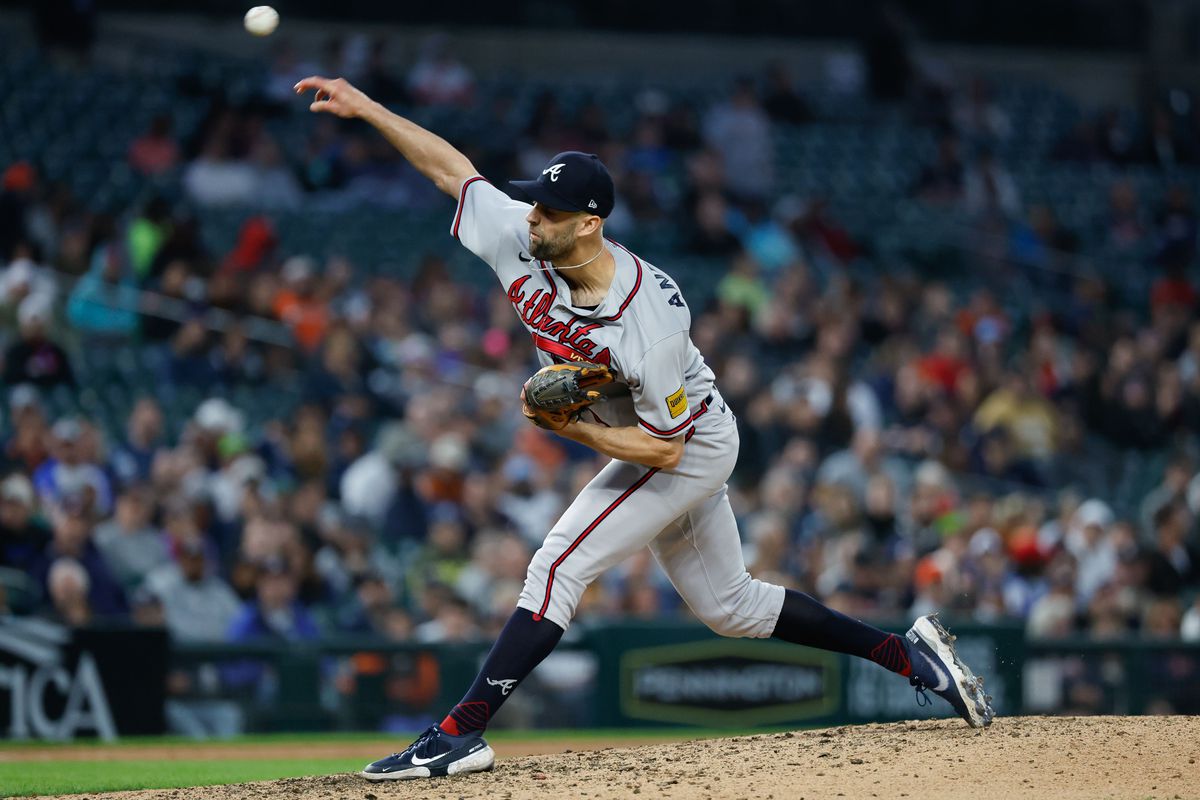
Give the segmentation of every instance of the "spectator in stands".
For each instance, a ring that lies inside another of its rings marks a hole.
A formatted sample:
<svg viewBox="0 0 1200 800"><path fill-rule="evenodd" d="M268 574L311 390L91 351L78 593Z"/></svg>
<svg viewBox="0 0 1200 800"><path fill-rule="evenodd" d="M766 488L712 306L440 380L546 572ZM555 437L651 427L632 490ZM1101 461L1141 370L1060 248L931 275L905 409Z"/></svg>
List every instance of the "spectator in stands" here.
<svg viewBox="0 0 1200 800"><path fill-rule="evenodd" d="M152 571L166 563L169 557L162 534L151 522L154 509L149 487L135 484L124 488L117 498L113 517L97 524L94 535L96 544L115 576L130 594L141 585Z"/></svg>
<svg viewBox="0 0 1200 800"><path fill-rule="evenodd" d="M75 381L69 358L64 350L53 340L52 309L47 301L40 295L29 295L21 302L18 312L19 338L8 347L3 356L3 384L10 386L27 383L43 388L50 388L61 385L73 386Z"/></svg>
<svg viewBox="0 0 1200 800"><path fill-rule="evenodd" d="M230 152L230 144L225 135L218 131L210 135L197 158L186 167L182 178L183 186L190 200L202 207L246 206L252 204L256 197L257 189L256 180L258 176L253 166L246 161L234 158Z"/></svg>
<svg viewBox="0 0 1200 800"><path fill-rule="evenodd" d="M886 454L882 446L882 438L878 429L873 427L863 427L855 432L851 448L834 452L822 462L816 477L819 484L844 486L851 491L857 504L861 506L865 504L870 483L877 476L886 477L892 487L902 495L906 495L911 479L909 471L902 461Z"/></svg>
<svg viewBox="0 0 1200 800"><path fill-rule="evenodd" d="M0 460L31 475L49 456L48 442L50 438L46 416L37 389L28 383L13 387L9 395L9 407L11 415L12 436L5 441Z"/></svg>
<svg viewBox="0 0 1200 800"><path fill-rule="evenodd" d="M765 203L756 201L744 204L742 217L738 232L747 254L757 262L769 275L775 275L784 268L800 261L801 255L797 245L784 221L774 215Z"/></svg>
<svg viewBox="0 0 1200 800"><path fill-rule="evenodd" d="M227 630L226 637L230 642L275 641L299 641L316 639L320 634L315 621L307 608L297 597L299 585L298 577L283 558L271 557L258 564L254 599L244 604Z"/></svg>
<svg viewBox="0 0 1200 800"><path fill-rule="evenodd" d="M980 436L971 454L971 470L977 474L1002 481L1022 484L1035 487L1043 486L1045 481L1036 463L1020 453L1008 428L997 426Z"/></svg>
<svg viewBox="0 0 1200 800"><path fill-rule="evenodd" d="M1049 579L1049 591L1036 600L1030 610L1026 627L1027 635L1040 639L1063 638L1069 636L1073 631L1076 608L1074 592L1075 584L1072 566L1069 559L1061 557L1052 562L1048 567Z"/></svg>
<svg viewBox="0 0 1200 800"><path fill-rule="evenodd" d="M997 428L1004 428L1010 435L1020 456L1044 463L1056 452L1059 427L1058 414L1054 406L1038 393L1027 366L1020 364L1006 372L1003 384L985 398L974 415L975 428L984 433Z"/></svg>
<svg viewBox="0 0 1200 800"><path fill-rule="evenodd" d="M1117 545L1112 529L1115 518L1108 505L1096 498L1082 503L1073 516L1065 536L1064 545L1076 562L1076 595L1081 607L1087 606L1095 593L1115 576L1118 558Z"/></svg>
<svg viewBox="0 0 1200 800"><path fill-rule="evenodd" d="M1141 501L1139 519L1142 529L1148 531L1154 529L1154 518L1159 509L1173 503L1186 503L1188 486L1194 472L1193 461L1185 453L1176 453L1167 463L1164 470L1161 483L1150 491Z"/></svg>
<svg viewBox="0 0 1200 800"><path fill-rule="evenodd" d="M438 603L433 618L417 626L414 632L414 640L427 644L434 643L450 644L467 642L479 639L481 634L471 616L469 607L465 600L455 594L451 593Z"/></svg>
<svg viewBox="0 0 1200 800"><path fill-rule="evenodd" d="M33 475L33 482L42 503L50 507L59 507L69 502L79 505L83 513L104 517L111 513L113 503L112 488L106 473L98 464L89 461L84 439L86 432L80 419L65 417L55 423L52 430L54 441L51 458L42 464Z"/></svg>
<svg viewBox="0 0 1200 800"><path fill-rule="evenodd" d="M768 197L774 186L774 151L771 122L758 99L753 81L748 78L739 78L726 101L712 107L704 117L703 132L705 143L719 154L724 166L726 186L740 200L762 200Z"/></svg>
<svg viewBox="0 0 1200 800"><path fill-rule="evenodd" d="M329 316L326 299L322 295L319 285L320 280L315 260L307 256L293 256L284 262L282 269L283 284L274 300L273 307L275 316L290 327L298 343L307 351L312 352L321 344L329 325Z"/></svg>
<svg viewBox="0 0 1200 800"><path fill-rule="evenodd" d="M92 622L94 616L90 598L91 592L91 579L88 572L80 562L68 556L58 557L50 566L46 578L46 591L50 602L49 615L51 620L73 628L85 627Z"/></svg>
<svg viewBox="0 0 1200 800"><path fill-rule="evenodd" d="M842 224L832 215L827 197L813 197L807 203L791 208L777 209L789 224L792 233L806 248L811 248L815 259L823 256L833 259L847 266L863 253L863 247ZM784 205L788 198L782 198L780 205Z"/></svg>
<svg viewBox="0 0 1200 800"><path fill-rule="evenodd" d="M1153 545L1148 556L1147 590L1152 594L1160 597L1177 596L1186 588L1195 586L1200 575L1200 559L1188 535L1192 522L1191 515L1185 504L1176 502L1165 505L1158 510L1154 517Z"/></svg>
<svg viewBox="0 0 1200 800"><path fill-rule="evenodd" d="M407 88L412 98L418 103L424 105L447 105L468 106L474 97L475 83L472 73L463 63L452 54L448 38L436 33L425 39L421 46L421 54L410 70L407 77Z"/></svg>
<svg viewBox="0 0 1200 800"><path fill-rule="evenodd" d="M167 114L158 114L152 119L147 131L133 141L128 152L128 162L133 169L142 175L157 177L172 170L179 161L180 151L172 130L173 125L171 117Z"/></svg>
<svg viewBox="0 0 1200 800"><path fill-rule="evenodd" d="M112 243L97 248L93 255L92 264L87 274L76 283L70 294L67 307L67 317L75 329L98 339L126 339L135 335L139 327L139 294L126 265L124 249Z"/></svg>
<svg viewBox="0 0 1200 800"><path fill-rule="evenodd" d="M9 567L28 573L33 569L50 539L49 532L35 515L37 508L36 498L33 487L27 477L18 471L6 476L0 483L0 567Z"/></svg>
<svg viewBox="0 0 1200 800"><path fill-rule="evenodd" d="M211 642L224 640L239 613L241 604L229 585L216 573L216 565L209 565L204 542L193 534L175 545L174 562L165 562L149 575L145 587L162 601L167 629L176 640Z"/></svg>
<svg viewBox="0 0 1200 800"><path fill-rule="evenodd" d="M166 243L173 232L173 223L166 200L160 196L154 196L129 224L125 237L125 247L130 267L136 280L140 285L144 285L160 274L165 263L159 265L159 269L155 270L155 264Z"/></svg>
<svg viewBox="0 0 1200 800"><path fill-rule="evenodd" d="M151 396L142 396L135 402L127 420L124 438L115 445L108 467L121 485L125 485L146 480L150 478L156 456L165 449L164 436L164 422L162 410L157 401Z"/></svg>
<svg viewBox="0 0 1200 800"><path fill-rule="evenodd" d="M394 600L392 591L388 583L378 572L366 571L355 576L353 580L353 592L348 602L337 613L337 629L349 633L383 635L387 629L389 612L393 607Z"/></svg>
<svg viewBox="0 0 1200 800"><path fill-rule="evenodd" d="M259 137L252 150L250 162L253 171L254 189L249 201L255 208L274 210L294 210L300 205L302 194L300 183L285 161L279 145L272 137L264 135Z"/></svg>
<svg viewBox="0 0 1200 800"><path fill-rule="evenodd" d="M55 563L64 558L77 562L85 570L88 580L87 595L90 607L96 615L107 617L120 617L128 613L128 605L124 591L92 538L92 523L84 506L77 502L70 502L51 510L53 530L52 539L44 548L32 572L46 590L50 590L50 573Z"/></svg>
<svg viewBox="0 0 1200 800"><path fill-rule="evenodd" d="M0 321L15 323L17 311L26 298L34 297L38 299L40 305L48 306L56 301L58 292L57 281L51 271L37 265L29 257L19 257L9 263L0 277Z"/></svg>

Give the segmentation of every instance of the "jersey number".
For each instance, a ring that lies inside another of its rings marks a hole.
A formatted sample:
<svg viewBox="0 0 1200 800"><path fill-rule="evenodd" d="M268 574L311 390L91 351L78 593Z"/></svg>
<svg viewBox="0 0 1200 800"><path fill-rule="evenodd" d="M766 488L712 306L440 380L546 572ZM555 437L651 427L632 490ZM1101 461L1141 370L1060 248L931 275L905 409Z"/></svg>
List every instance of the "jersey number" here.
<svg viewBox="0 0 1200 800"><path fill-rule="evenodd" d="M675 289L666 276L658 273L653 273L658 280L660 288L665 291L670 291ZM676 290L668 300L668 304L677 307L686 307L679 292Z"/></svg>

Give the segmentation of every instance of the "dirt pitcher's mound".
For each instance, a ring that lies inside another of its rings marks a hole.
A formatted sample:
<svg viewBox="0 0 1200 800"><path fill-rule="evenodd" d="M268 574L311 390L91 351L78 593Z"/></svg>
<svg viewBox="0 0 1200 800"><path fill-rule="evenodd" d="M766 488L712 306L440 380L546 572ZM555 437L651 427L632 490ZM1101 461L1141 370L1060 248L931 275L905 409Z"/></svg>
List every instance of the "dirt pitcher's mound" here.
<svg viewBox="0 0 1200 800"><path fill-rule="evenodd" d="M972 731L957 721L928 721L846 727L832 729L501 759L492 773L426 781L369 783L356 776L328 776L220 787L123 793L104 797L149 800L284 798L291 800L400 800L564 798L775 798L779 800L839 798L970 798L1012 800L1016 798L1200 798L1200 718L1180 717L1022 718L1002 718L986 731Z"/></svg>

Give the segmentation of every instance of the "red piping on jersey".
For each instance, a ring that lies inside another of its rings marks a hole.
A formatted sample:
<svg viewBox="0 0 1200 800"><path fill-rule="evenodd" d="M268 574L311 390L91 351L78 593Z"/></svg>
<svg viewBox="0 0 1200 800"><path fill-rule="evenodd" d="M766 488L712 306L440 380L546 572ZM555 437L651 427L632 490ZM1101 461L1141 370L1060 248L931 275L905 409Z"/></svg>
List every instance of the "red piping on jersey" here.
<svg viewBox="0 0 1200 800"><path fill-rule="evenodd" d="M555 574L558 567L608 515L660 470L659 468L652 468L627 489L589 524L558 559L551 566L548 575L544 601L539 611L532 616L535 621L540 621L548 608Z"/></svg>
<svg viewBox="0 0 1200 800"><path fill-rule="evenodd" d="M610 357L608 347L594 356L589 357L577 351L558 341L540 335L536 333L531 333L534 345L538 349L555 356L574 362L586 362L610 365Z"/></svg>
<svg viewBox="0 0 1200 800"><path fill-rule="evenodd" d="M459 199L452 230L452 234L456 239L459 238L459 229L464 201L467 189L470 185L477 181L487 181L483 176L475 176L465 181L460 190Z"/></svg>
<svg viewBox="0 0 1200 800"><path fill-rule="evenodd" d="M615 321L621 316L628 306L639 289L642 281L642 265L639 259L630 251L622 245L612 240L607 240L612 244L618 247L628 254L633 260L637 270L635 285L623 302L616 313L603 319L609 321Z"/></svg>
<svg viewBox="0 0 1200 800"><path fill-rule="evenodd" d="M676 427L666 431L661 430L643 420L639 416L638 423L650 432L659 436L672 436L677 434L696 420L707 411L709 407L707 402L702 402L700 408Z"/></svg>

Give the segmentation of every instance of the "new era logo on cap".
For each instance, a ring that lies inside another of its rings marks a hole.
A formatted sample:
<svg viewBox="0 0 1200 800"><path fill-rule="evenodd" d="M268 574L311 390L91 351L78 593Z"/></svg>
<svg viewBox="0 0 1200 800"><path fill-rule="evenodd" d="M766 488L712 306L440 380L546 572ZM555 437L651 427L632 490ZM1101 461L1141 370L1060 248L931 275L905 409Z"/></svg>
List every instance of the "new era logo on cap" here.
<svg viewBox="0 0 1200 800"><path fill-rule="evenodd" d="M597 155L573 151L557 154L543 171L537 180L511 181L512 185L524 199L554 209L581 212L590 212L605 219L612 212L614 201L614 188L612 178Z"/></svg>

